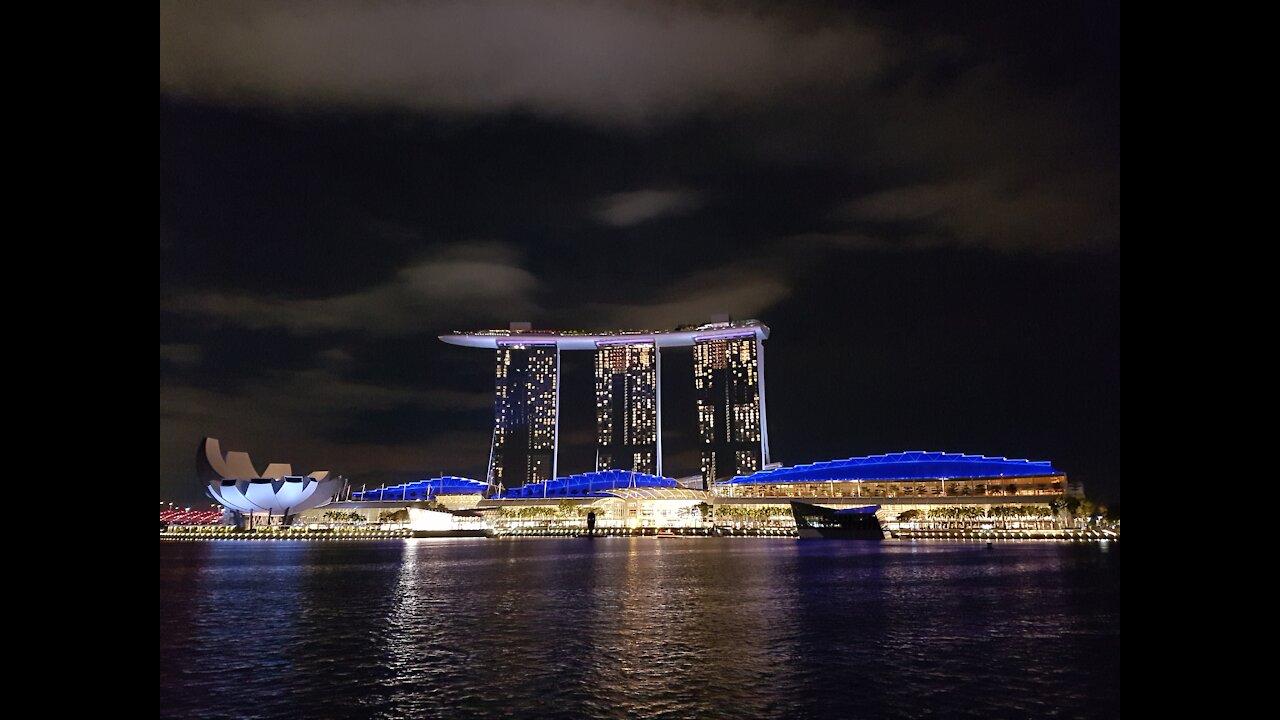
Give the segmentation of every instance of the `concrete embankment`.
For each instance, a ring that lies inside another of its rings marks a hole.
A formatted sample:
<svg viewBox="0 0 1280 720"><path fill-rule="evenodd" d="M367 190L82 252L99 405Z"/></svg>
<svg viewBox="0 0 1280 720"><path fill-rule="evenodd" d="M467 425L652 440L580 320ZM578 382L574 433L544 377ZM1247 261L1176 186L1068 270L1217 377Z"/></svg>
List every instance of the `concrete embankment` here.
<svg viewBox="0 0 1280 720"><path fill-rule="evenodd" d="M184 528L160 532L161 541L201 541L216 540L239 541L301 540L322 541L375 540L439 537L549 538L588 537L584 528L508 528L491 531L477 530L435 531L391 530L319 530L299 529L234 531L224 528L198 529ZM1112 531L1093 529L1051 530L1018 530L917 529L892 532L892 539L904 541L938 540L943 541L1034 541L1038 540L1080 542L1119 541L1120 535ZM660 531L653 528L596 528L590 537L648 537L657 538L752 537L797 538L795 528L686 528Z"/></svg>
<svg viewBox="0 0 1280 720"><path fill-rule="evenodd" d="M1120 539L1119 534L1108 530L1086 529L1032 530L1013 530L993 529L989 530L973 529L918 529L898 531L893 537L904 540L964 540L987 541L1017 541L1042 540L1096 542L1101 541L1116 541Z"/></svg>
<svg viewBox="0 0 1280 720"><path fill-rule="evenodd" d="M682 537L797 537L796 531L792 528L678 528L669 530L660 535L656 528L597 528L591 536L600 537ZM587 537L587 531L581 528L512 528L497 530L494 537Z"/></svg>
<svg viewBox="0 0 1280 720"><path fill-rule="evenodd" d="M234 531L226 529L183 529L160 532L161 541L201 541L216 540L239 541L301 540L317 541L376 540L433 537L489 537L491 533L481 530L419 531L405 529L401 530L323 530L297 529Z"/></svg>

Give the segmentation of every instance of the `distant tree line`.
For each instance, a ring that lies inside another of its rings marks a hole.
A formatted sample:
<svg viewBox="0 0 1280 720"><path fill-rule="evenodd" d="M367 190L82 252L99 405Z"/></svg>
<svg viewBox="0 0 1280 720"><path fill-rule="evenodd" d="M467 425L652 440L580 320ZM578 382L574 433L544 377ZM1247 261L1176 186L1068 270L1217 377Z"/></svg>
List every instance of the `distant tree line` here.
<svg viewBox="0 0 1280 720"><path fill-rule="evenodd" d="M714 506L714 516L717 523L738 522L749 524L759 524L769 522L772 516L784 515L790 518L791 514L789 507L785 506L749 505L726 504Z"/></svg>

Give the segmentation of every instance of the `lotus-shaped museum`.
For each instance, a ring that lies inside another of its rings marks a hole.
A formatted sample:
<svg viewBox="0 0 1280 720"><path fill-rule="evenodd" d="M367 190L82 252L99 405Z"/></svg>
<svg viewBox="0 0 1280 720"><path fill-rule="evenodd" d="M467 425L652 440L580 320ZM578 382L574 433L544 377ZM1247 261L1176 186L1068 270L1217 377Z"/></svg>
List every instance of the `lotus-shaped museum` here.
<svg viewBox="0 0 1280 720"><path fill-rule="evenodd" d="M246 513L267 513L287 516L325 504L335 498L342 489L344 480L334 476L328 471L316 471L306 475L294 475L290 463L270 463L262 473L256 470L248 454L244 452L229 452L223 455L217 438L205 438L198 448L196 460L200 480L207 485L206 493L213 499L230 510Z"/></svg>

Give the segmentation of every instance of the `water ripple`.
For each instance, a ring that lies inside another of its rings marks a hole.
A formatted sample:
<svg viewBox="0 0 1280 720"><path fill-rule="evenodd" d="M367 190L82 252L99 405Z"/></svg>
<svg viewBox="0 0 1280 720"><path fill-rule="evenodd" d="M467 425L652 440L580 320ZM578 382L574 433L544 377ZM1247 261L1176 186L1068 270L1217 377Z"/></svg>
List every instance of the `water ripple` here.
<svg viewBox="0 0 1280 720"><path fill-rule="evenodd" d="M640 538L588 540L426 540L338 543L161 543L161 717L183 718L631 718L1016 717L1083 718L1119 717L1119 548L1003 543L996 551L972 544L707 539L671 542Z"/></svg>

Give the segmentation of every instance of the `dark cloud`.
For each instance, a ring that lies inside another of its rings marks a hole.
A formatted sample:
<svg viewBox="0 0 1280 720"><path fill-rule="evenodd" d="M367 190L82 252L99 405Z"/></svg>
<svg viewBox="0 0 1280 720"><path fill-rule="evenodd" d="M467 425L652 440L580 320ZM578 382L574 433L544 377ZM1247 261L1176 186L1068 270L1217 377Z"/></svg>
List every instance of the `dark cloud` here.
<svg viewBox="0 0 1280 720"><path fill-rule="evenodd" d="M595 2L572 0L533 3L509 0L499 2L233 3L161 3L160 86L170 92L229 101L305 106L397 107L429 111L484 113L518 110L632 125L665 120L691 112L754 105L797 83L822 84L873 77L884 60L876 35L846 20L833 25L796 23L786 15L746 7L713 9L702 3Z"/></svg>
<svg viewBox="0 0 1280 720"><path fill-rule="evenodd" d="M451 431L460 418L483 419L491 411L492 395L486 392L466 392L446 387L428 388L358 381L323 366L329 358L317 357L318 365L301 371L269 373L232 390L217 390L176 383L162 383L160 397L161 475L184 473L196 446L191 441L207 434L243 444L260 461L307 462L330 466L316 469L411 474L433 462L468 468L475 466L474 444L481 442L460 431ZM417 424L405 426L403 419L410 418Z"/></svg>
<svg viewBox="0 0 1280 720"><path fill-rule="evenodd" d="M597 217L606 224L617 227L627 227L666 216L684 214L694 209L698 203L697 195L688 191L670 190L640 190L614 194L603 199L598 204Z"/></svg>
<svg viewBox="0 0 1280 720"><path fill-rule="evenodd" d="M692 278L688 283L703 286L699 288L687 287L675 290L667 300L645 305L625 305L609 306L607 316L615 320L609 325L648 328L676 327L673 318L685 318L697 322L703 322L712 315L726 313L741 318L757 318L788 294L788 288L780 278L771 275L750 273L720 274L709 270Z"/></svg>
<svg viewBox="0 0 1280 720"><path fill-rule="evenodd" d="M530 297L537 283L532 274L515 264L510 254L497 246L471 245L465 254L422 261L400 270L390 281L357 292L318 298L271 297L264 294L209 292L179 295L168 302L168 309L177 314L200 317L252 329L277 328L301 335L352 330L373 335L418 332L444 321L491 316L496 312L532 313L537 310ZM454 309L455 302L466 310Z"/></svg>
<svg viewBox="0 0 1280 720"><path fill-rule="evenodd" d="M197 365L203 360L203 351L199 345L174 343L172 344L161 344L160 349L160 360L185 365Z"/></svg>
<svg viewBox="0 0 1280 720"><path fill-rule="evenodd" d="M1038 186L1008 187L986 180L940 184L920 184L883 190L853 200L843 208L843 215L869 231L885 226L910 228L916 240L923 237L1010 250L1032 249L1064 251L1111 249L1117 239L1114 219L1117 209L1107 198L1115 196L1116 189L1105 179L1084 179L1074 187L1060 188Z"/></svg>

